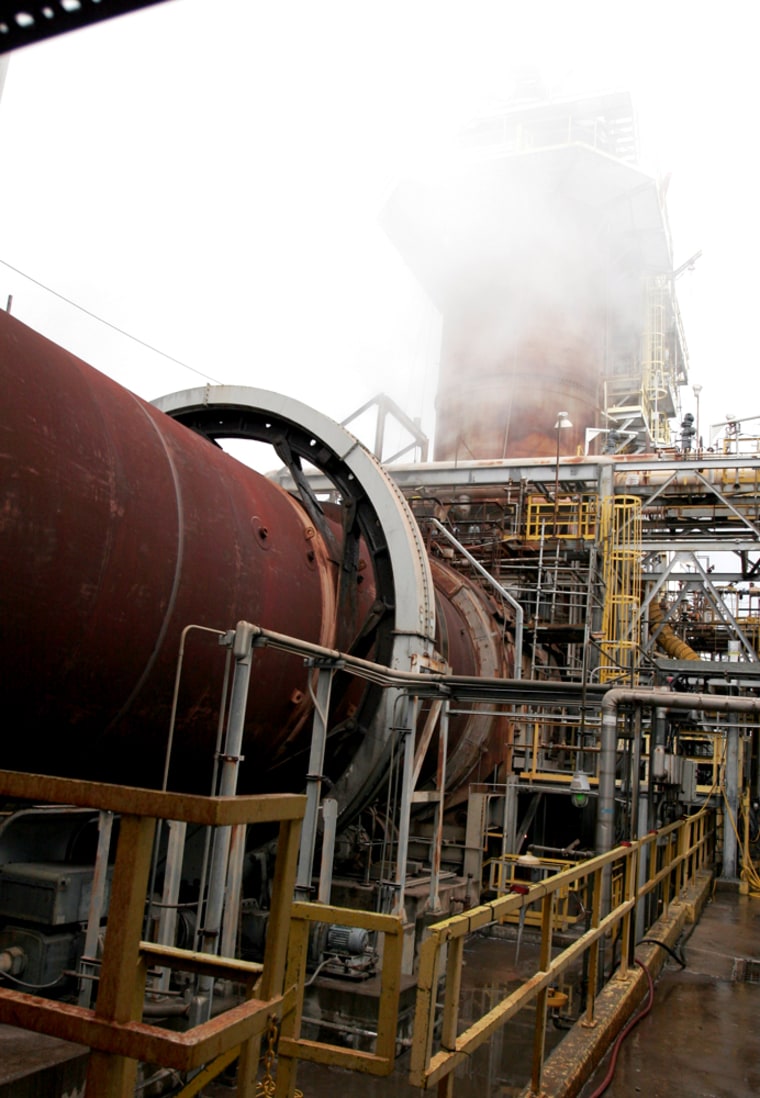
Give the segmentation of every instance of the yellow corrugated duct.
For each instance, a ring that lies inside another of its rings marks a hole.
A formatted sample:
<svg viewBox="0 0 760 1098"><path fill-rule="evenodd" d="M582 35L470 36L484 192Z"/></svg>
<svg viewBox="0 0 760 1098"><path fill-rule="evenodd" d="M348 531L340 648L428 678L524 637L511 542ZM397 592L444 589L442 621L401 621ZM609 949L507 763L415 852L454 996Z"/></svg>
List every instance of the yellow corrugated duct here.
<svg viewBox="0 0 760 1098"><path fill-rule="evenodd" d="M676 635L670 625L666 623L661 627L656 639L657 645L668 655L673 659L690 660L699 660L700 656L685 642ZM653 601L649 608L649 621L651 632L655 631L662 621L663 617L663 607L658 603Z"/></svg>

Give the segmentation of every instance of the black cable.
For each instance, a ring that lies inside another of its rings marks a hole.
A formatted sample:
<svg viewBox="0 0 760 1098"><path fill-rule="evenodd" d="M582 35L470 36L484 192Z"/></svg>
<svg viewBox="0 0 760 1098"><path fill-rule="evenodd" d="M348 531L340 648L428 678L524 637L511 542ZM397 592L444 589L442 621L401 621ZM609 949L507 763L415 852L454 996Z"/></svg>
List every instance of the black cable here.
<svg viewBox="0 0 760 1098"><path fill-rule="evenodd" d="M669 946L665 943L657 939L651 938L641 938L637 944L653 944L660 947L673 957L682 969L686 969L686 961L681 957Z"/></svg>
<svg viewBox="0 0 760 1098"><path fill-rule="evenodd" d="M0 259L2 265L76 309L93 319L149 350L215 384L222 384L220 381L203 372L172 356L99 316L55 290L17 268L4 260Z"/></svg>

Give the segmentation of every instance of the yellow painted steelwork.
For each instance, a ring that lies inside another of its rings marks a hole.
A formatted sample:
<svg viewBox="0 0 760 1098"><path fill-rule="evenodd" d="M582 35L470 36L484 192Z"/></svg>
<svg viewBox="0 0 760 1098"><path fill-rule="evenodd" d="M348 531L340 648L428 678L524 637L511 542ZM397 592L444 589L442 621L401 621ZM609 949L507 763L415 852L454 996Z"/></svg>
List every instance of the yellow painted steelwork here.
<svg viewBox="0 0 760 1098"><path fill-rule="evenodd" d="M524 869L518 854L506 854L488 861L484 864L484 875L487 891L501 897L513 891L515 885L523 887L532 883L519 875ZM566 930L582 917L588 903L588 896L582 882L567 882L557 893L553 918L553 929L557 931ZM583 864L578 860L538 857L535 864L530 867L534 880L545 878L564 871L573 866ZM527 910L524 917L524 925L540 925L540 912ZM520 918L519 912L504 917L503 922L518 923Z"/></svg>
<svg viewBox="0 0 760 1098"><path fill-rule="evenodd" d="M602 627L603 638L601 642L600 682L617 681L634 686L638 681L638 659L640 643L639 609L641 600L641 558L642 554L641 501L638 497L620 495L603 499L601 510L601 552L603 565L604 603Z"/></svg>
<svg viewBox="0 0 760 1098"><path fill-rule="evenodd" d="M598 504L595 496L578 499L570 496L560 496L555 504L544 497L533 495L528 498L525 536L527 541L539 541L545 537L590 541L595 540L598 518Z"/></svg>
<svg viewBox="0 0 760 1098"><path fill-rule="evenodd" d="M110 919L106 930L97 1001L93 1010L0 988L0 1021L91 1047L86 1084L88 1093L116 1098L133 1098L138 1061L146 1061L185 1072L200 1068L240 1045L238 1096L254 1098L261 1037L273 1019L294 1013L296 990L285 986L285 963L301 823L307 798L294 795L269 795L262 797L197 797L10 772L0 770L0 797L96 807L121 814L109 909L119 917ZM142 928L156 821L177 819L219 826L250 822L280 822L270 921L263 965L155 946L141 941ZM189 971L203 971L227 979L233 978L248 987L249 998L221 1015L181 1033L141 1022L148 960Z"/></svg>
<svg viewBox="0 0 760 1098"><path fill-rule="evenodd" d="M323 904L293 903L291 914L292 920L286 985L297 987L295 1010L283 1019L278 1049L277 1095L293 1096L298 1061L303 1060L330 1065L373 1075L389 1075L393 1070L396 1054L404 924L399 916L350 909ZM363 928L383 935L382 987L378 1007L377 1039L374 1052L365 1052L327 1043L303 1039L301 1034L309 930L316 922Z"/></svg>
<svg viewBox="0 0 760 1098"><path fill-rule="evenodd" d="M712 863L714 839L713 811L704 808L696 815L532 885L526 894L511 893L475 909L434 924L421 948L410 1074L411 1084L428 1089L437 1085L439 1095L453 1094L453 1071L525 1006L535 1004L534 1053L529 1092L540 1095L544 1055L544 1040L550 992L564 971L586 956L588 967L588 992L585 1023L593 1027L602 942L612 934L619 936L621 945L618 979L627 979L636 904L654 892L659 915L666 914L672 901ZM486 926L502 924L508 917L538 906L542 920L539 968L530 978L462 1032L457 1031L464 943L471 933ZM592 897L589 929L558 954L552 956L552 935L557 897L567 888L581 881ZM609 908L605 910L606 881L612 876L620 880ZM442 1008L443 1020L440 1036L436 1036L436 1021ZM644 882L637 888L640 865L644 870ZM445 980L439 979L445 965Z"/></svg>

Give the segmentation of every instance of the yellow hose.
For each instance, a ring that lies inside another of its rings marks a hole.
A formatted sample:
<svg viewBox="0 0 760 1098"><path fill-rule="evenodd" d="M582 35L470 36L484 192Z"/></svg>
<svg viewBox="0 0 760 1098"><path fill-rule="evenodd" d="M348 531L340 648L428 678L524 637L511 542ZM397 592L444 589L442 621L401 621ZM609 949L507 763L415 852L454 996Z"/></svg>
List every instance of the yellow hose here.
<svg viewBox="0 0 760 1098"><path fill-rule="evenodd" d="M737 840L738 849L742 851L742 865L740 876L746 883L748 887L748 894L753 897L760 897L760 876L751 857L749 835L749 828L745 827L745 836L744 841L740 838L737 826L726 795L725 787L723 785L722 790L726 814L730 822ZM748 813L749 808L748 803L743 804L744 812ZM748 802L748 796L745 792L743 801Z"/></svg>
<svg viewBox="0 0 760 1098"><path fill-rule="evenodd" d="M673 659L688 660L700 660L700 656L684 641L677 636L669 624L665 623L661 627L656 640L657 645L668 655ZM649 617L650 629L654 632L663 620L663 607L658 603L653 601L649 608Z"/></svg>

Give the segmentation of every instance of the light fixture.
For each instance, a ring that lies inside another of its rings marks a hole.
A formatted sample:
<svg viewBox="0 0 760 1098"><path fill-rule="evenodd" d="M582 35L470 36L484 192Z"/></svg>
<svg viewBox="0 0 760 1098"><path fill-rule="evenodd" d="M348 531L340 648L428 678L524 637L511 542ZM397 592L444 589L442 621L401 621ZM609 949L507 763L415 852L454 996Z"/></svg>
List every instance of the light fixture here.
<svg viewBox="0 0 760 1098"><path fill-rule="evenodd" d="M590 785L588 777L583 771L577 770L571 779L570 786L571 799L574 806L578 808L584 808L588 802L590 790Z"/></svg>

